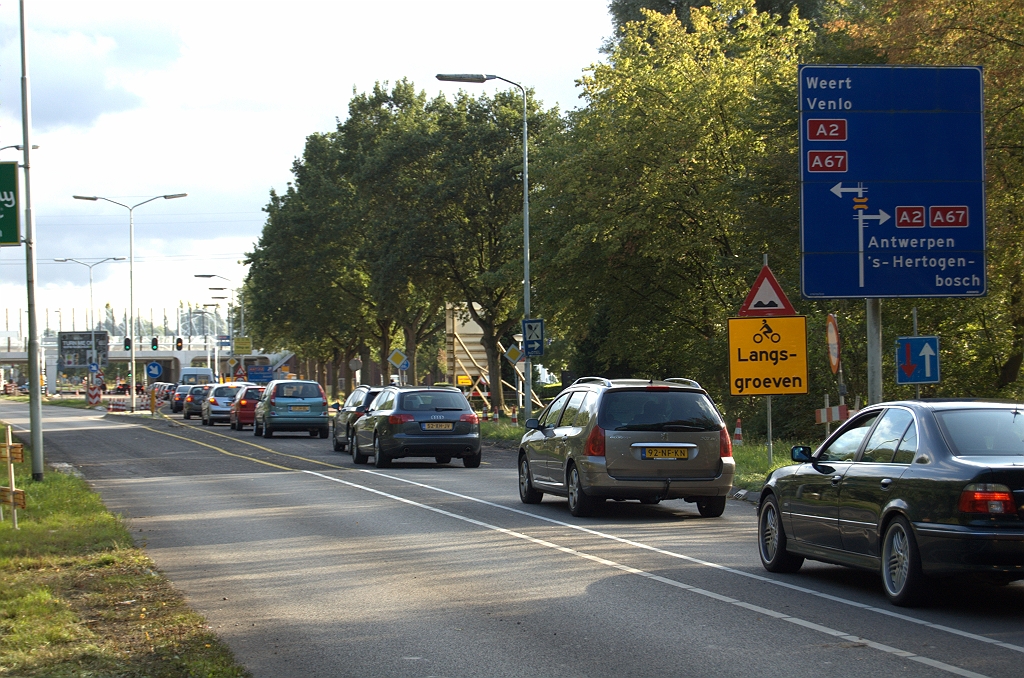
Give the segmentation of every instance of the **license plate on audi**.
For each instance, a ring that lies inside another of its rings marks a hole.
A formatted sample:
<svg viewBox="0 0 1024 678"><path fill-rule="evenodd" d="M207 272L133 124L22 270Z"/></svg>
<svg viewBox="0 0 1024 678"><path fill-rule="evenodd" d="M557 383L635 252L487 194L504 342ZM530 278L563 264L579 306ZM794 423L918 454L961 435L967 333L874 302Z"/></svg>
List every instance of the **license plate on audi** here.
<svg viewBox="0 0 1024 678"><path fill-rule="evenodd" d="M663 447L650 447L641 449L641 459L688 459L688 454L689 450L687 448Z"/></svg>
<svg viewBox="0 0 1024 678"><path fill-rule="evenodd" d="M423 424L423 430L444 431L451 431L453 428L453 424L450 422L428 422Z"/></svg>

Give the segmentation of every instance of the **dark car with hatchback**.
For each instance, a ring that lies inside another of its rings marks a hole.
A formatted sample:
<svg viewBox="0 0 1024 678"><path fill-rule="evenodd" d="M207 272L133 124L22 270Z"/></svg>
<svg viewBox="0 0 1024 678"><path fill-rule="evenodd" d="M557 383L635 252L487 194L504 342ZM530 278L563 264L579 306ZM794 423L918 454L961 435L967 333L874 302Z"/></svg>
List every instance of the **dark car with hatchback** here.
<svg viewBox="0 0 1024 678"><path fill-rule="evenodd" d="M352 451L354 464L366 463L372 454L377 468L387 467L393 459L407 457L433 457L438 464L447 464L454 458L461 458L466 468L478 468L482 460L479 418L473 411L466 397L459 389L451 387L404 386L390 386L382 390L374 399L364 416L356 420L354 428L354 444Z"/></svg>
<svg viewBox="0 0 1024 678"><path fill-rule="evenodd" d="M318 382L302 380L276 380L269 383L256 406L254 414L254 435L269 438L276 432L287 431L308 431L310 436L326 439L329 435L328 402L323 389Z"/></svg>
<svg viewBox="0 0 1024 678"><path fill-rule="evenodd" d="M1024 577L1024 405L1006 402L961 399L900 401L875 405L861 410L814 451L808 446L794 446L791 455L796 464L772 471L761 494L759 509L759 553L764 567L773 572L795 572L806 558L880 572L886 596L896 605L911 605L920 600L929 579L965 573L984 575L990 582L1005 584Z"/></svg>
<svg viewBox="0 0 1024 678"><path fill-rule="evenodd" d="M735 469L731 441L723 419L706 391L695 381L678 377L664 380L616 379L583 377L557 396L536 418L527 420L518 455L520 498L525 503L539 503L545 493L567 497L570 511L575 516L589 515L606 499L636 500L649 505L676 498L695 503L702 517L719 517L724 512Z"/></svg>
<svg viewBox="0 0 1024 678"><path fill-rule="evenodd" d="M332 420L332 446L334 451L338 452L345 451L352 452L353 447L351 440L354 433L354 423L365 414L369 405L383 388L379 386L361 385L354 389L342 404L335 403L332 407L336 410Z"/></svg>
<svg viewBox="0 0 1024 678"><path fill-rule="evenodd" d="M192 386L184 400L183 407L183 419L190 419L193 415L202 416L202 409L203 403L212 387L211 383L203 385Z"/></svg>
<svg viewBox="0 0 1024 678"><path fill-rule="evenodd" d="M191 385L184 384L175 388L175 389L170 399L170 405L172 413L177 413L183 410L185 399L192 387Z"/></svg>

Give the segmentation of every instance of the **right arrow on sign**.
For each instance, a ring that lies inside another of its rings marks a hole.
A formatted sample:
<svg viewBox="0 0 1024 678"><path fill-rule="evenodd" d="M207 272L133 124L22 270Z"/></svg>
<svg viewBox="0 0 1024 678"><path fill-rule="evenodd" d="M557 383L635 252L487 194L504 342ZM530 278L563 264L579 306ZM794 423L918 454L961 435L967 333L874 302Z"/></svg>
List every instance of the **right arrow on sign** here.
<svg viewBox="0 0 1024 678"><path fill-rule="evenodd" d="M932 359L936 354L929 343L925 343L919 353L919 356L924 357L925 375L926 378L931 378L931 367ZM909 355L909 343L908 346L908 357Z"/></svg>

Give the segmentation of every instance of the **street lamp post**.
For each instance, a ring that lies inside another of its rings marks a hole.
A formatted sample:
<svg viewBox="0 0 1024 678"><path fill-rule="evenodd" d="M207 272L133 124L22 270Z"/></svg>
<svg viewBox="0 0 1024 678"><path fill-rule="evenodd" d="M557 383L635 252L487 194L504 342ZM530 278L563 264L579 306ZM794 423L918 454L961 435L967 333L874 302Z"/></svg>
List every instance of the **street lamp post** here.
<svg viewBox="0 0 1024 678"><path fill-rule="evenodd" d="M240 321L239 336L245 337L244 324L244 304L240 298L237 305L240 311ZM216 274L194 274L194 277L207 279L218 278L234 285L232 280L223 276ZM210 291L229 291L232 297L229 308L230 315L230 308L235 305L234 302L235 293L234 288L214 287L210 287ZM230 323L233 331L233 319Z"/></svg>
<svg viewBox="0 0 1024 678"><path fill-rule="evenodd" d="M475 83L479 84L491 80L501 80L519 89L523 98L523 212L524 266L523 298L524 302L524 319L530 319L530 255L529 210L528 153L528 135L527 122L528 114L526 89L520 84L497 75L489 74L437 74L436 78L441 81L452 82ZM524 405L523 410L524 420L530 417L532 409L532 361L527 354L524 366Z"/></svg>
<svg viewBox="0 0 1024 678"><path fill-rule="evenodd" d="M91 351L90 362L98 362L98 355L95 334L95 322L93 294L93 268L98 265L110 261L123 261L126 257L108 257L92 263L89 263L72 258L54 258L55 262L65 263L70 262L79 264L87 267L89 271L90 317L91 345Z"/></svg>
<svg viewBox="0 0 1024 678"><path fill-rule="evenodd" d="M100 196L85 196L73 195L74 199L94 201L101 200L120 206L128 210L129 214L130 235L129 264L129 316L130 320L127 335L130 340L130 365L129 370L131 378L129 387L130 397L130 410L135 413L136 407L136 396L135 383L138 377L136 373L136 337L132 336L134 332L135 317L134 298L134 228L133 213L135 208L158 199L173 199L187 197L186 193L155 196L131 206Z"/></svg>
<svg viewBox="0 0 1024 678"><path fill-rule="evenodd" d="M218 351L219 337L218 328L217 310L213 311L214 326L213 359L215 367L214 370L215 376L219 382L221 378ZM209 303L207 304L203 304L204 309L211 307L219 309L219 304L213 303ZM203 312L209 314L208 310ZM209 365L209 358L208 356L208 367Z"/></svg>

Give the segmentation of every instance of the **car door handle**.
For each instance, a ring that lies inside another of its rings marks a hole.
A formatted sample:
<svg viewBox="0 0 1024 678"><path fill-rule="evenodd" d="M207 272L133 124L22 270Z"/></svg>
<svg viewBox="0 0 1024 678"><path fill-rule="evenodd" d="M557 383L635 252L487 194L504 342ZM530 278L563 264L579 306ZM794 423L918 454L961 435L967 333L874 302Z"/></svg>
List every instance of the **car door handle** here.
<svg viewBox="0 0 1024 678"><path fill-rule="evenodd" d="M880 482L882 489L888 489L892 483L894 481L893 480L889 478L885 478L880 481Z"/></svg>
<svg viewBox="0 0 1024 678"><path fill-rule="evenodd" d="M831 483L833 486L837 486L840 482L842 480L842 476L840 475L834 475L831 479Z"/></svg>

